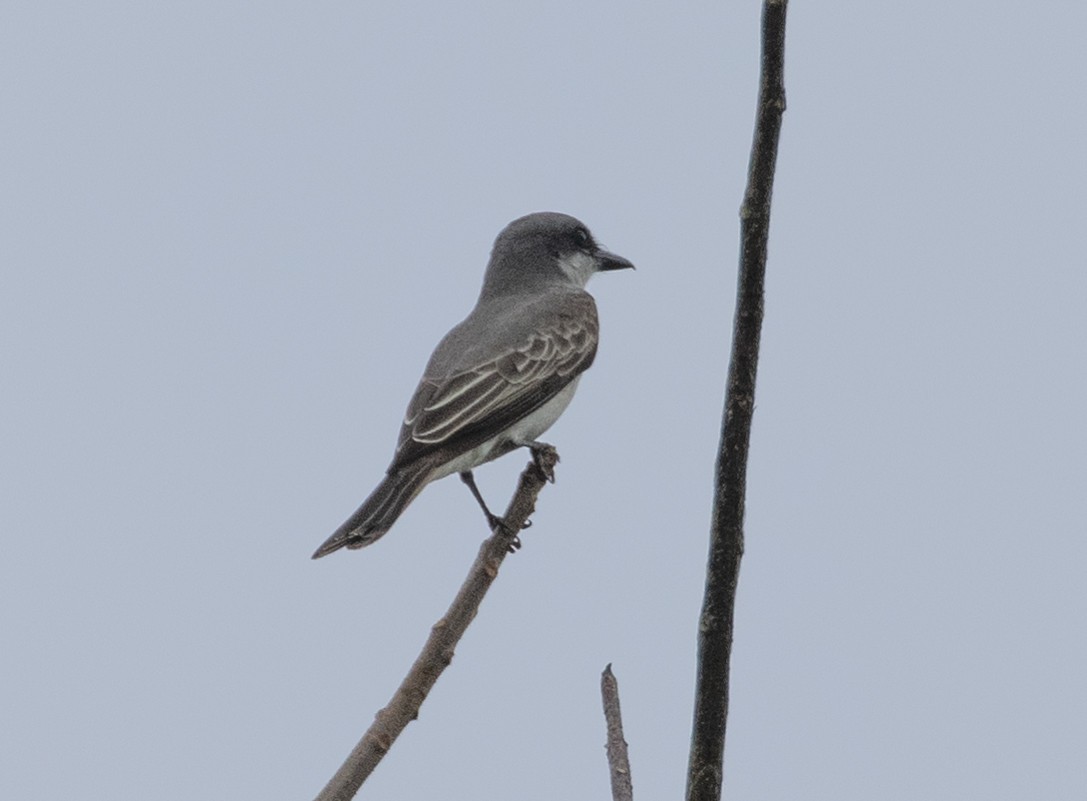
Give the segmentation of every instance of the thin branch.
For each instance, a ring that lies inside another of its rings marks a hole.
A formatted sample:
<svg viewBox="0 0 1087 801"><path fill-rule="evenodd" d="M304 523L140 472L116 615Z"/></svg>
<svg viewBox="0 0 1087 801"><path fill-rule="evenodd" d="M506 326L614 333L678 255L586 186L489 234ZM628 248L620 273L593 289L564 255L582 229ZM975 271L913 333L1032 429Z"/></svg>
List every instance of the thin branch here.
<svg viewBox="0 0 1087 801"><path fill-rule="evenodd" d="M627 747L623 732L617 680L613 674L610 662L602 673L601 682L602 699L607 731L607 743L606 748L610 772L613 801L633 801L632 782Z"/></svg>
<svg viewBox="0 0 1087 801"><path fill-rule="evenodd" d="M736 308L723 423L717 464L707 578L699 628L697 686L686 798L690 801L719 801L721 794L725 732L728 707L729 665L733 634L734 605L743 546L743 526L747 464L763 309L764 280L774 172L782 117L785 107L783 68L787 0L767 0L763 3L761 76L756 125L749 166L748 182L741 211L741 251Z"/></svg>
<svg viewBox="0 0 1087 801"><path fill-rule="evenodd" d="M315 801L350 801L410 721L416 718L420 707L440 675L452 660L456 645L475 616L483 598L496 577L500 566L513 545L510 535L498 528L483 544L466 579L446 613L434 626L422 651L387 706L378 712L373 723L333 777L317 797ZM511 531L519 531L534 511L537 496L547 482L540 468L554 470L559 455L549 446L539 451L540 467L531 461L521 475L517 489L503 517Z"/></svg>

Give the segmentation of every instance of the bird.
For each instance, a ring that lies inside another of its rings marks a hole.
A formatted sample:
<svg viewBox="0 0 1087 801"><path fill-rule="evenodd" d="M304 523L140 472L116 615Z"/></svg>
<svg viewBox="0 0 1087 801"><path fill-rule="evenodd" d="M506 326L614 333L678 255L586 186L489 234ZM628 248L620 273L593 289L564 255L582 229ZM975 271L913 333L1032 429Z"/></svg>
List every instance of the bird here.
<svg viewBox="0 0 1087 801"><path fill-rule="evenodd" d="M551 447L537 440L568 407L582 374L594 361L600 333L595 301L584 288L594 273L634 268L632 262L601 247L584 224L572 216L555 212L537 212L518 218L501 230L494 243L476 304L465 319L449 331L436 347L406 410L392 461L382 481L358 508L313 554L315 560L343 548L356 549L372 544L385 534L427 484L457 472L481 507L492 530L505 522L490 512L475 483L472 469L524 446L530 450L538 466L543 449Z"/></svg>

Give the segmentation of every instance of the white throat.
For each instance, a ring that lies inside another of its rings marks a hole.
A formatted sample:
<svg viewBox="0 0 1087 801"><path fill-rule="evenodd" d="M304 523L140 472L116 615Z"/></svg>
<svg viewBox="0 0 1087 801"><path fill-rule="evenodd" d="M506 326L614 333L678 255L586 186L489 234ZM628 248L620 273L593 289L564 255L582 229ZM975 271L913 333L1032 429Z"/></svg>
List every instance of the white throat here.
<svg viewBox="0 0 1087 801"><path fill-rule="evenodd" d="M585 288L589 279L597 270L597 264L595 258L581 250L570 254L559 257L559 264L560 268L570 281L580 288Z"/></svg>

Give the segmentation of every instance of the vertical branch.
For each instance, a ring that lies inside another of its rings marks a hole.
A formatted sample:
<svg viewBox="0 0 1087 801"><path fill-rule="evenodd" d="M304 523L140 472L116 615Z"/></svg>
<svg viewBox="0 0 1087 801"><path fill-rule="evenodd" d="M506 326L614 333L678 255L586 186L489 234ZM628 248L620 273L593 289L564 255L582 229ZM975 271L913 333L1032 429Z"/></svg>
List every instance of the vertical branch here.
<svg viewBox="0 0 1087 801"><path fill-rule="evenodd" d="M697 684L687 788L687 801L719 801L721 794L725 731L728 707L729 667L733 633L734 607L740 561L743 551L743 526L747 464L763 309L764 283L774 170L785 99L783 76L784 43L787 0L763 0L761 77L757 114L747 186L741 211L741 249L736 308L722 432L718 456L706 585L699 626Z"/></svg>
<svg viewBox="0 0 1087 801"><path fill-rule="evenodd" d="M602 701L607 731L607 755L610 772L613 801L632 801L633 797L632 783L627 746L623 733L617 680L612 672L610 662L602 673L601 682Z"/></svg>

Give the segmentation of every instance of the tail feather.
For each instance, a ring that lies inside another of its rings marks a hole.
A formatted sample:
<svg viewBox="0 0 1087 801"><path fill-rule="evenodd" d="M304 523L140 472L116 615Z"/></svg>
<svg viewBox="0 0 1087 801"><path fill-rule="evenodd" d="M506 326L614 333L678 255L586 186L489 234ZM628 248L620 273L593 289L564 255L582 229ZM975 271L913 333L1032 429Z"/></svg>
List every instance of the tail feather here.
<svg viewBox="0 0 1087 801"><path fill-rule="evenodd" d="M430 480L435 466L430 459L422 458L387 475L353 515L338 528L313 554L312 559L320 558L344 547L361 548L374 542L388 531L403 512Z"/></svg>

